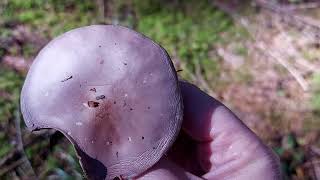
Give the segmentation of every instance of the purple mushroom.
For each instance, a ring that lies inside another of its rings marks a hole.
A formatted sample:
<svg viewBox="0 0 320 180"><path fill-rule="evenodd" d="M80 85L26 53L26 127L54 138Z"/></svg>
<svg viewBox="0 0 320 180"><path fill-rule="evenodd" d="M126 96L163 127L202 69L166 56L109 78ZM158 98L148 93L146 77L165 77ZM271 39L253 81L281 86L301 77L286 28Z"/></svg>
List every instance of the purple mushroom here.
<svg viewBox="0 0 320 180"><path fill-rule="evenodd" d="M74 146L79 157L81 165L89 179L110 179L121 177L125 179L135 177L154 165L163 155L173 143L181 127L183 108L181 96L176 73L170 58L164 49L146 37L134 31L124 27L112 25L93 25L72 30L56 38L43 48L34 61L26 78L21 94L21 109L25 122L29 129L34 130L45 128L53 128L62 132Z"/></svg>

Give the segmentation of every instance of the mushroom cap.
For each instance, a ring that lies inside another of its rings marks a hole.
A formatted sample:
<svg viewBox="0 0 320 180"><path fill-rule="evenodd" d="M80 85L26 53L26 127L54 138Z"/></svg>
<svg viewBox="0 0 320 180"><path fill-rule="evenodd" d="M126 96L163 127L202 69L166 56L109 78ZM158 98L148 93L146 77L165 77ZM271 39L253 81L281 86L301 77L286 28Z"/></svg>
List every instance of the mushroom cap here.
<svg viewBox="0 0 320 180"><path fill-rule="evenodd" d="M43 48L35 59L27 75L21 94L21 109L25 122L29 129L36 130L43 128L53 128L59 130L73 143L79 157L82 167L90 179L112 179L119 176L126 178L134 177L142 173L156 163L168 149L175 139L181 126L183 112L182 101L176 73L170 58L164 49L146 37L134 31L124 27L112 25L93 25L72 30L56 38Z"/></svg>

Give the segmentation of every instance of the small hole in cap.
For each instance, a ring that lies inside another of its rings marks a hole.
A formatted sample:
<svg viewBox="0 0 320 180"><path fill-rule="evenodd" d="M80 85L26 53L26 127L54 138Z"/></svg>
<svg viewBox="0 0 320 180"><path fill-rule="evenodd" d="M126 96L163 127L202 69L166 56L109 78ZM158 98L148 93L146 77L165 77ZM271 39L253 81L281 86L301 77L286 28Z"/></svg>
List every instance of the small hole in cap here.
<svg viewBox="0 0 320 180"><path fill-rule="evenodd" d="M114 177L113 180L122 180L122 178L118 176L116 177Z"/></svg>

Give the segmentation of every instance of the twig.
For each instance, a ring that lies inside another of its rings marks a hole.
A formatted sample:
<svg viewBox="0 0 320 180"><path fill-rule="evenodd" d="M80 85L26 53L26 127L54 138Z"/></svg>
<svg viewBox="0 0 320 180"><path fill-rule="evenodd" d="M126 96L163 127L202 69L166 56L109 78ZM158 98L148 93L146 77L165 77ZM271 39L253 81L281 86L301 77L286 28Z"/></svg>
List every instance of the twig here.
<svg viewBox="0 0 320 180"><path fill-rule="evenodd" d="M23 163L29 160L25 157L23 157L18 160L10 164L9 166L1 168L0 171L0 177L1 177L8 172L14 169Z"/></svg>
<svg viewBox="0 0 320 180"><path fill-rule="evenodd" d="M217 97L210 87L209 86L208 84L202 75L201 70L200 60L196 60L194 64L195 66L195 72L197 79L200 84L200 86L202 86L211 96L216 97Z"/></svg>
<svg viewBox="0 0 320 180"><path fill-rule="evenodd" d="M302 165L304 168L309 169L312 171L313 171L314 179L319 179L320 177L320 160L318 159L311 159L309 160Z"/></svg>
<svg viewBox="0 0 320 180"><path fill-rule="evenodd" d="M182 69L184 69L184 72L188 75L189 75L192 81L195 82L197 81L197 79L191 71L190 73L190 71L187 67L185 63L183 61L179 61L182 63L180 64Z"/></svg>
<svg viewBox="0 0 320 180"><path fill-rule="evenodd" d="M257 42L256 38L253 38L255 42L255 44L257 44L256 48L258 48L262 53L266 53L267 55L271 57L275 60L292 74L292 75L296 80L305 92L309 89L308 84L299 71L298 71L282 58L277 56L274 52L270 51L265 45L260 42ZM234 20L247 29L251 37L255 37L254 34L253 30L249 27L248 21L246 20L236 13L233 12L226 7L225 8L223 4L217 2L213 4L224 10L233 17ZM279 8L272 3L263 1L264 0L256 0L257 2L260 6L262 5L271 9L278 12L282 12Z"/></svg>
<svg viewBox="0 0 320 180"><path fill-rule="evenodd" d="M105 17L105 4L104 0L96 0L96 2L98 9L98 17L99 21L103 22Z"/></svg>
<svg viewBox="0 0 320 180"><path fill-rule="evenodd" d="M320 177L320 167L318 163L317 165L313 159L312 161L313 169L315 177L315 179L319 179Z"/></svg>
<svg viewBox="0 0 320 180"><path fill-rule="evenodd" d="M14 151L12 151L4 156L0 161L0 169L9 161L12 159L14 159L15 156L19 155L19 151L18 153L15 149Z"/></svg>
<svg viewBox="0 0 320 180"><path fill-rule="evenodd" d="M26 143L24 143L24 149L29 147L32 146L40 141L44 140L46 139L45 135L49 137L56 133L56 131L50 130L43 130L35 137L31 138L31 140L26 140ZM15 149L10 152L11 153L6 154L6 156L1 159L0 160L0 169L6 165L7 164L11 162L16 160L17 159L22 156L21 153L21 151L19 151L16 149Z"/></svg>
<svg viewBox="0 0 320 180"><path fill-rule="evenodd" d="M318 2L308 2L310 3L305 3L297 5L281 5L280 8L281 9L285 11L294 11L299 10L312 9L320 7L320 3Z"/></svg>
<svg viewBox="0 0 320 180"><path fill-rule="evenodd" d="M14 119L14 123L16 131L16 140L17 144L16 149L19 151L23 151L22 135L21 135L20 116L19 107L15 112L14 117L15 115Z"/></svg>
<svg viewBox="0 0 320 180"><path fill-rule="evenodd" d="M292 74L292 75L296 80L305 92L309 90L308 83L306 81L299 72L286 61L282 58L280 57L276 54L268 49L265 45L261 43L257 43L257 46L256 46L261 52L265 53L271 57L284 67L284 68L288 70L288 72Z"/></svg>
<svg viewBox="0 0 320 180"><path fill-rule="evenodd" d="M212 1L212 4L220 9L225 12L234 19L237 19L239 16L239 14L238 14L231 8L227 6L223 3L222 3L219 1Z"/></svg>
<svg viewBox="0 0 320 180"><path fill-rule="evenodd" d="M299 58L300 59L296 59L296 62L302 66L303 66L309 70L310 71L315 72L319 72L320 70L320 68L319 68L316 66L306 61L305 59Z"/></svg>
<svg viewBox="0 0 320 180"><path fill-rule="evenodd" d="M41 130L43 131L39 131L36 137L27 138L25 141L24 145L24 149L29 147L32 146L40 141L45 140L50 137L58 131L52 130Z"/></svg>
<svg viewBox="0 0 320 180"><path fill-rule="evenodd" d="M201 80L201 76L199 79L199 76L195 76L186 66L186 65L183 61L179 61L182 63L180 65L183 70L183 72L187 74L189 76L190 76L192 82L196 83L198 82L200 87L203 88L204 88L204 90L208 92L212 97L217 97L216 95L212 90L204 79Z"/></svg>
<svg viewBox="0 0 320 180"><path fill-rule="evenodd" d="M284 10L279 4L264 0L256 0L257 5L258 5L261 7L270 11L272 11L282 16L283 20L288 24L300 28L310 27L309 28L314 31L314 36L318 38L319 38L320 32L320 28L319 23L312 19L302 16L297 15L291 11Z"/></svg>
<svg viewBox="0 0 320 180"><path fill-rule="evenodd" d="M316 155L320 157L320 148L319 148L315 146L311 146L310 148L312 152L316 154Z"/></svg>
<svg viewBox="0 0 320 180"><path fill-rule="evenodd" d="M16 148L18 152L20 152L25 160L26 164L28 167L28 169L33 177L37 177L35 175L35 173L30 162L26 157L26 153L25 155L22 139L21 130L20 122L21 123L20 109L18 105L17 106L17 110L15 112L15 116L14 121L16 132L16 140L17 144Z"/></svg>
<svg viewBox="0 0 320 180"><path fill-rule="evenodd" d="M318 67L307 61L302 57L301 53L299 53L297 49L293 46L293 41L291 37L290 39L290 36L284 31L283 31L286 35L287 40L289 41L291 52L294 52L294 56L295 54L296 58L294 58L295 62L300 65L308 69L308 71L314 72L318 72L320 71L320 67ZM285 53L285 50L284 51Z"/></svg>

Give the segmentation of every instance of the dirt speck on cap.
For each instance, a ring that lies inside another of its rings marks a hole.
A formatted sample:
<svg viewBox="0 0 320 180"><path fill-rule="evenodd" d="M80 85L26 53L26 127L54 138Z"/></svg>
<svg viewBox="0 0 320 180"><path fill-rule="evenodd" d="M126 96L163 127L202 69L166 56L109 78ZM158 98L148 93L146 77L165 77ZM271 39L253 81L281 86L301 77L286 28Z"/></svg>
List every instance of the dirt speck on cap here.
<svg viewBox="0 0 320 180"><path fill-rule="evenodd" d="M88 107L94 108L98 107L100 103L98 102L92 101L88 101L87 105L88 103Z"/></svg>
<svg viewBox="0 0 320 180"><path fill-rule="evenodd" d="M64 82L69 80L73 78L72 74L71 76L69 76L62 80L61 82Z"/></svg>
<svg viewBox="0 0 320 180"><path fill-rule="evenodd" d="M105 95L99 95L101 96L97 96L96 99L96 100L100 100L105 99Z"/></svg>

